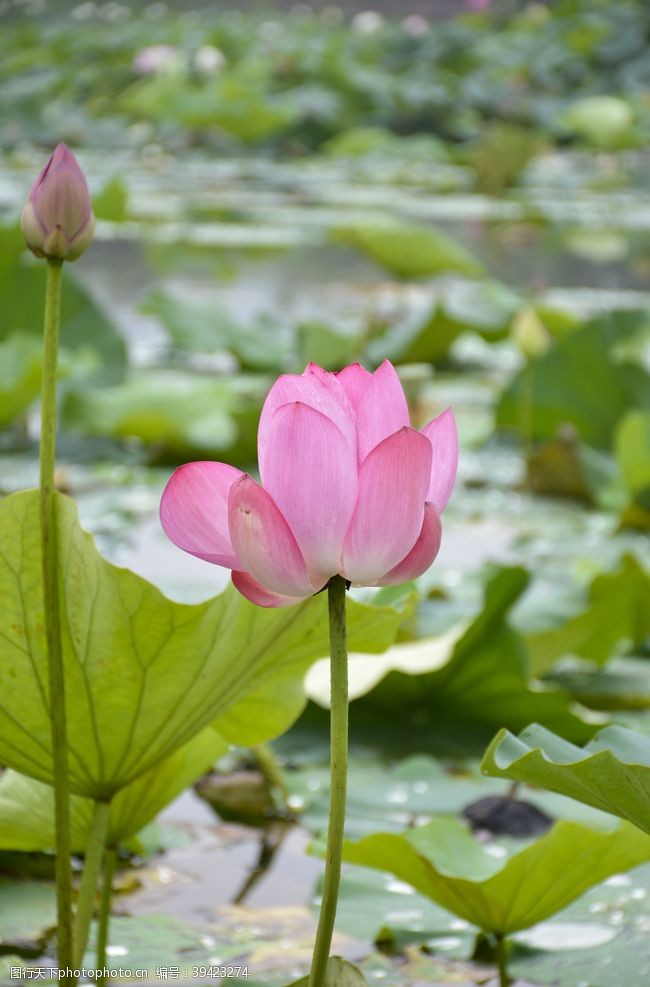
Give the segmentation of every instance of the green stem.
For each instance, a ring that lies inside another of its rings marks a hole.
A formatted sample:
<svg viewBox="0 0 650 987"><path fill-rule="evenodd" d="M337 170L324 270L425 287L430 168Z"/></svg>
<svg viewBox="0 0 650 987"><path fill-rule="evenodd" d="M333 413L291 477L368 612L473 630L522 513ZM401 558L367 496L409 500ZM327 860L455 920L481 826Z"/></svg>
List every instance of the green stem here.
<svg viewBox="0 0 650 987"><path fill-rule="evenodd" d="M509 987L510 983L510 979L507 973L507 950L505 937L502 935L495 935L496 949L496 953L500 987Z"/></svg>
<svg viewBox="0 0 650 987"><path fill-rule="evenodd" d="M106 968L112 889L112 883L116 865L117 854L115 849L107 848L104 855L103 870L103 884L98 925L96 959L96 967L98 971L102 971ZM101 987L105 984L105 978L101 972L97 975L96 984Z"/></svg>
<svg viewBox="0 0 650 987"><path fill-rule="evenodd" d="M110 803L105 801L95 801L91 829L86 850L83 873L75 917L74 938L74 968L80 968L83 964L94 907L98 879L108 831Z"/></svg>
<svg viewBox="0 0 650 987"><path fill-rule="evenodd" d="M258 744L253 747L252 751L258 766L268 786L275 808L286 812L289 793L279 762L273 750L269 744Z"/></svg>
<svg viewBox="0 0 650 987"><path fill-rule="evenodd" d="M342 576L335 576L329 581L328 592L331 666L330 765L330 802L325 871L321 907L311 970L308 983L309 987L323 987L325 978L335 920L340 879L346 800L348 754L348 673L346 635L346 583Z"/></svg>
<svg viewBox="0 0 650 987"><path fill-rule="evenodd" d="M59 969L66 970L72 967L72 898L68 767L64 675L61 639L58 583L56 512L54 477L56 442L56 392L62 263L50 260L47 264L44 324L41 408L40 463L40 511L44 608L44 620L48 659L49 694L55 809L57 910L58 960ZM73 982L67 975L60 982L67 987Z"/></svg>

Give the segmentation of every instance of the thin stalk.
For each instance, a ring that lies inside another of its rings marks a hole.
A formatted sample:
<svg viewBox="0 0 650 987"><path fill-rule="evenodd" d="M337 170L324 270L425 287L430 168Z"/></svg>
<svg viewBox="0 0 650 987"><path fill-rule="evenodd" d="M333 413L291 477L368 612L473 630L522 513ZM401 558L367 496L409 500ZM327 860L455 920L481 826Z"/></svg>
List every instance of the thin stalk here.
<svg viewBox="0 0 650 987"><path fill-rule="evenodd" d="M65 971L72 967L72 892L69 805L69 788L64 674L61 639L58 581L56 515L54 488L54 475L56 444L56 390L60 310L62 262L51 260L47 263L45 300L41 406L40 461L40 512L44 606L44 620L48 659L49 696L55 807L57 912L58 968ZM59 981L67 987L72 983L70 975Z"/></svg>
<svg viewBox="0 0 650 987"><path fill-rule="evenodd" d="M328 593L331 667L330 761L330 800L325 872L321 907L312 964L308 983L309 987L324 987L325 977L335 920L340 880L346 801L348 756L348 668L346 634L346 582L341 576L335 576L328 583Z"/></svg>
<svg viewBox="0 0 650 987"><path fill-rule="evenodd" d="M289 795L289 791L282 772L280 764L273 750L269 744L258 744L253 747L252 751L258 766L268 786L272 799L275 808L286 812Z"/></svg>
<svg viewBox="0 0 650 987"><path fill-rule="evenodd" d="M114 848L107 848L104 854L103 869L103 882L98 925L96 957L96 967L99 972L96 979L97 987L103 987L105 980L103 973L107 962L107 948L109 936L109 929L112 892L112 883L116 865L117 853Z"/></svg>
<svg viewBox="0 0 650 987"><path fill-rule="evenodd" d="M95 801L91 830L87 844L81 884L75 917L74 936L74 964L77 969L82 967L94 908L98 879L108 831L110 803L105 801Z"/></svg>
<svg viewBox="0 0 650 987"><path fill-rule="evenodd" d="M496 935L495 940L497 964L499 977L499 983L500 987L509 987L510 983L510 979L507 973L507 949L505 937L502 935Z"/></svg>

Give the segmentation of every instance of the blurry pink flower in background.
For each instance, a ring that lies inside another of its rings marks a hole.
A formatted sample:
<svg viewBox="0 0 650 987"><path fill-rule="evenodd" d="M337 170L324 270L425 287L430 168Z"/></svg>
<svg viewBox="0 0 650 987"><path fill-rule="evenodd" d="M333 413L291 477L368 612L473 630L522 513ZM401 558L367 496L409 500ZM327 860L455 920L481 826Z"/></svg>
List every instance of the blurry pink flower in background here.
<svg viewBox="0 0 650 987"><path fill-rule="evenodd" d="M135 72L141 75L155 74L165 69L175 68L179 63L179 55L176 48L168 44L156 44L144 48L137 52L133 61L133 68Z"/></svg>
<svg viewBox="0 0 650 987"><path fill-rule="evenodd" d="M481 11L489 9L491 4L491 0L466 0L466 3L469 9L476 11Z"/></svg>
<svg viewBox="0 0 650 987"><path fill-rule="evenodd" d="M169 481L161 498L161 523L169 538L182 549L209 562L232 569L232 582L243 595L258 605L270 607L291 605L316 593L337 573L358 585L393 585L421 575L435 559L442 539L440 517L455 482L458 454L455 420L449 408L419 431L411 427L405 394L393 366L387 360L372 374L356 363L333 375L311 363L302 375L283 375L274 383L262 409L258 434L258 450L261 484L227 463L197 462L178 468Z"/></svg>
<svg viewBox="0 0 650 987"><path fill-rule="evenodd" d="M74 155L65 144L59 144L31 187L21 218L21 225L27 244L36 256L59 260L75 260L87 249L93 237L95 222L90 195L85 177Z"/></svg>
<svg viewBox="0 0 650 987"><path fill-rule="evenodd" d="M405 32L413 37L418 37L427 33L430 26L428 20L423 16L419 14L411 14L404 17L402 21L402 27Z"/></svg>

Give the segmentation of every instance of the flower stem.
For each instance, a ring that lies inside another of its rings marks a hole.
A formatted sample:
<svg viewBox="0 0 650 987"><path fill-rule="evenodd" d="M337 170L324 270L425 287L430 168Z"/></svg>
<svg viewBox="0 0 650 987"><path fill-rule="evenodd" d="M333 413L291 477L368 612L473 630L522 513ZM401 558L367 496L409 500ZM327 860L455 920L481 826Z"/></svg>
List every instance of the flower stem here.
<svg viewBox="0 0 650 987"><path fill-rule="evenodd" d="M259 744L251 748L259 769L268 786L273 804L277 811L287 812L287 801L289 797L289 792L278 760L273 750L269 744Z"/></svg>
<svg viewBox="0 0 650 987"><path fill-rule="evenodd" d="M110 913L112 893L112 882L116 864L117 854L115 848L107 848L104 855L103 870L103 884L98 925L96 959L96 967L99 972L105 969L107 960L107 949L109 934ZM97 975L96 983L99 987L103 987L105 980L102 972Z"/></svg>
<svg viewBox="0 0 650 987"><path fill-rule="evenodd" d="M86 850L83 873L75 917L74 938L74 962L75 968L81 967L86 949L95 900L98 878L105 849L109 818L110 803L105 801L95 801L91 829Z"/></svg>
<svg viewBox="0 0 650 987"><path fill-rule="evenodd" d="M56 389L60 312L62 261L48 261L46 279L41 406L40 461L40 511L45 634L47 643L50 711L55 809L57 910L58 964L61 970L72 968L71 853L70 849L69 790L64 677L61 641L57 562L56 508L54 490L54 473L56 442ZM69 987L71 980L67 975L60 981L65 987Z"/></svg>
<svg viewBox="0 0 650 987"><path fill-rule="evenodd" d="M497 934L495 937L497 965L498 969L500 987L509 987L510 983L510 979L507 973L507 949L505 937Z"/></svg>
<svg viewBox="0 0 650 987"><path fill-rule="evenodd" d="M325 978L335 920L340 880L346 801L348 754L348 666L346 638L346 584L344 578L337 575L330 580L328 587L331 669L330 772L330 802L325 872L321 907L311 970L308 983L309 987L323 987Z"/></svg>

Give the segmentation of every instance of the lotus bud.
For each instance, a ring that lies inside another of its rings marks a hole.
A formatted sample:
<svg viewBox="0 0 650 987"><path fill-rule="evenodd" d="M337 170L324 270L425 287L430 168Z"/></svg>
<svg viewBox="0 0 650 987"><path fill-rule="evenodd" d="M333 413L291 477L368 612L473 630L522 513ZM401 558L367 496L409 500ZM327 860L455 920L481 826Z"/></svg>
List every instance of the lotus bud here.
<svg viewBox="0 0 650 987"><path fill-rule="evenodd" d="M21 216L21 226L28 246L37 257L45 257L52 260L76 260L88 247L93 237L95 221L86 179L75 157L64 144L60 144L55 151L33 184Z"/></svg>

